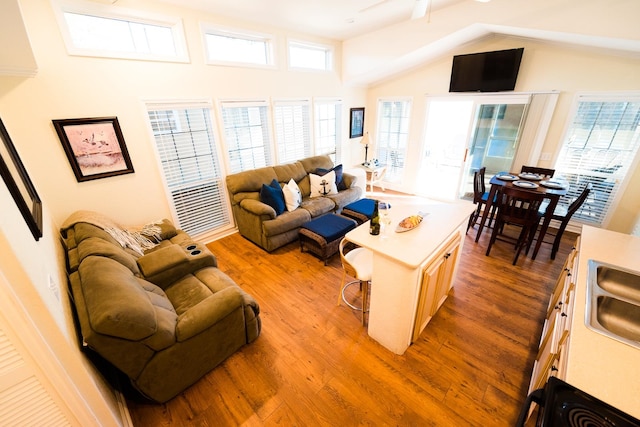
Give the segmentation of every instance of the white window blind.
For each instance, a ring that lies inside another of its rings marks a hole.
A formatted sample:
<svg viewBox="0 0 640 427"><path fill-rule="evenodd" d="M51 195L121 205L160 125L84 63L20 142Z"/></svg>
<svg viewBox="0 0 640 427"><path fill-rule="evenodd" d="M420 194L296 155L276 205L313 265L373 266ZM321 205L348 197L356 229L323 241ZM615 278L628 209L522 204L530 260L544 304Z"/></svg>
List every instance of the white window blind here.
<svg viewBox="0 0 640 427"><path fill-rule="evenodd" d="M380 100L378 104L378 125L376 141L376 157L381 164L387 165L387 169L384 180L388 182L400 182L403 174L407 149L411 102L410 100Z"/></svg>
<svg viewBox="0 0 640 427"><path fill-rule="evenodd" d="M164 110L162 105L148 105L148 114L166 183L171 196L171 201L179 223L180 228L193 235L209 232L230 225L230 216L228 211L218 156L216 150L210 117L211 111L209 107L195 106L170 107Z"/></svg>
<svg viewBox="0 0 640 427"><path fill-rule="evenodd" d="M268 120L268 107L266 102L249 103L245 102L222 102L222 114L225 140L229 158L229 173L236 173L242 171L272 165L271 143Z"/></svg>
<svg viewBox="0 0 640 427"><path fill-rule="evenodd" d="M277 159L279 164L292 162L307 157L311 156L310 105L309 101L276 101L274 104L274 112L275 134L277 150Z"/></svg>
<svg viewBox="0 0 640 427"><path fill-rule="evenodd" d="M640 144L640 96L628 96L622 99L614 99L591 95L580 95L577 99L577 107L564 139L559 158L556 165L556 174L564 176L570 183L569 193L563 202L567 204L576 197L589 182L593 185L590 196L573 218L579 222L595 225L602 225L615 200L618 190L630 171L630 166L637 155Z"/></svg>
<svg viewBox="0 0 640 427"><path fill-rule="evenodd" d="M341 101L316 101L314 104L314 119L315 141L315 155L327 154L331 157L334 164L339 164L341 157L340 147L341 147L339 136L340 138L342 127L342 105Z"/></svg>

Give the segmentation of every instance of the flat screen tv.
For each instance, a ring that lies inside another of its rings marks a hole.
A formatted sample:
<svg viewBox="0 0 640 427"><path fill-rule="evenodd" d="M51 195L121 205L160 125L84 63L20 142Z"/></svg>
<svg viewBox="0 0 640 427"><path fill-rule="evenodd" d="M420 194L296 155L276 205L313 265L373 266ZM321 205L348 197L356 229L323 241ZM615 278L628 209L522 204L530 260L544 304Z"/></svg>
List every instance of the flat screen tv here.
<svg viewBox="0 0 640 427"><path fill-rule="evenodd" d="M453 56L451 80L449 92L489 92L510 91L514 90L524 48L513 49Z"/></svg>

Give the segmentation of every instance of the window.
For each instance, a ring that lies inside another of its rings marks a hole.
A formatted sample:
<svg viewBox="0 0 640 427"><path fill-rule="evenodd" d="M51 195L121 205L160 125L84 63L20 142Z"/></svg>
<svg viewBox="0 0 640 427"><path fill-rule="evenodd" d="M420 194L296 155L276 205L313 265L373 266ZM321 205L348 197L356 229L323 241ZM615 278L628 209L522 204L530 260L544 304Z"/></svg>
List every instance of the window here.
<svg viewBox="0 0 640 427"><path fill-rule="evenodd" d="M188 56L181 21L177 19L149 15L114 7L102 8L96 5L81 6L63 6L61 12L61 26L63 34L69 53L79 55L180 62L188 62Z"/></svg>
<svg viewBox="0 0 640 427"><path fill-rule="evenodd" d="M407 100L380 100L378 103L378 124L376 142L375 140L377 158L380 163L387 165L387 170L385 176L385 181L395 183L401 182L404 169L407 146L411 101Z"/></svg>
<svg viewBox="0 0 640 427"><path fill-rule="evenodd" d="M277 163L281 164L295 161L307 157L311 156L311 139L309 101L276 101L274 104L274 113L275 133L277 152Z"/></svg>
<svg viewBox="0 0 640 427"><path fill-rule="evenodd" d="M269 66L273 65L272 40L272 36L263 34L251 33L215 28L203 24L202 28L208 63L214 63L241 64L259 66Z"/></svg>
<svg viewBox="0 0 640 427"><path fill-rule="evenodd" d="M621 186L628 174L632 163L637 155L640 144L640 95L611 97L591 95L578 95L573 117L566 133L556 167L556 175L562 175L570 182L570 188L566 203L574 199L588 183L593 183L593 188L588 199L574 215L572 219L585 223L598 226L603 224Z"/></svg>
<svg viewBox="0 0 640 427"><path fill-rule="evenodd" d="M338 100L324 100L314 102L314 118L315 140L315 155L327 154L331 157L334 164L338 164L341 158L340 147L340 137L342 130L341 126L342 110L342 103Z"/></svg>
<svg viewBox="0 0 640 427"><path fill-rule="evenodd" d="M171 199L171 203L180 227L190 234L195 235L206 233L229 226L231 222L226 200L225 189L223 185L219 159L216 149L210 117L211 112L210 105L195 104L175 105L151 104L147 105L149 119L165 180Z"/></svg>
<svg viewBox="0 0 640 427"><path fill-rule="evenodd" d="M222 114L225 140L229 158L229 173L235 173L246 170L272 165L271 142L268 121L268 106L266 102L222 102Z"/></svg>
<svg viewBox="0 0 640 427"><path fill-rule="evenodd" d="M291 68L308 69L326 71L331 71L333 68L333 48L329 46L293 41L289 41L288 45L289 51L289 67Z"/></svg>

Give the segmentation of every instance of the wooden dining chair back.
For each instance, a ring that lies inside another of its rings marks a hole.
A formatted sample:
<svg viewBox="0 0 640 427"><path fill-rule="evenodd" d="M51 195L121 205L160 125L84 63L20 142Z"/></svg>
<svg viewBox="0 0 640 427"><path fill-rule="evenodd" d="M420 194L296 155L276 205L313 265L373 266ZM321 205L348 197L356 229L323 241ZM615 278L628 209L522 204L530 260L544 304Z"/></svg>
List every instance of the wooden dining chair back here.
<svg viewBox="0 0 640 427"><path fill-rule="evenodd" d="M486 166L474 171L473 188L473 203L477 205L476 209L470 216L468 224L467 231L477 223L483 209L486 208L489 194L486 190L485 178ZM491 208L491 212L489 218L489 225L490 227L496 210L496 206L494 203Z"/></svg>
<svg viewBox="0 0 640 427"><path fill-rule="evenodd" d="M357 246L344 237L339 244L339 249L340 257L343 269L343 273L338 300L338 306L342 300L352 309L362 311L362 324L365 325L365 317L368 310L368 304L369 288L371 281L373 262L373 252L369 249ZM362 297L362 306L358 307L347 300L345 292L348 287L355 284L359 284ZM347 276L357 279L346 283Z"/></svg>
<svg viewBox="0 0 640 427"><path fill-rule="evenodd" d="M555 234L552 247L551 258L553 260L558 252L562 236L568 224L572 217L585 202L587 199L593 187L593 183L587 183L577 198L567 206L565 205L557 205L550 219L560 221L560 225ZM543 243L551 243L549 242L544 242L544 236L538 236L539 239L543 239Z"/></svg>
<svg viewBox="0 0 640 427"><path fill-rule="evenodd" d="M531 166L524 166L524 164L521 168L521 173L532 173L537 174L544 178L551 178L553 177L555 173L555 169L543 168Z"/></svg>
<svg viewBox="0 0 640 427"><path fill-rule="evenodd" d="M544 194L512 187L504 187L498 192L496 203L498 207L495 223L486 254L488 256L495 241L500 240L515 243L515 255L513 261L513 265L515 265L523 248L527 253L539 221L538 211L544 198ZM511 237L503 233L505 225L511 225L521 228L517 238Z"/></svg>

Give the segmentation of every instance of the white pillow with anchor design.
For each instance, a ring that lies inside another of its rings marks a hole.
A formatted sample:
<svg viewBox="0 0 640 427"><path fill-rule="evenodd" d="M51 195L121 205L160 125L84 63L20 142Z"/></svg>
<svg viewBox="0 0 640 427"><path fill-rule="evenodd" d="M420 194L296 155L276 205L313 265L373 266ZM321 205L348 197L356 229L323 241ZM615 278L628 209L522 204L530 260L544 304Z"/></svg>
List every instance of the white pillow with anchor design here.
<svg viewBox="0 0 640 427"><path fill-rule="evenodd" d="M326 174L322 176L316 175L311 173L309 174L311 191L310 192L310 196L311 198L324 196L334 194L338 194L337 186L335 182L335 171L331 171Z"/></svg>

